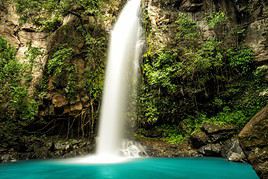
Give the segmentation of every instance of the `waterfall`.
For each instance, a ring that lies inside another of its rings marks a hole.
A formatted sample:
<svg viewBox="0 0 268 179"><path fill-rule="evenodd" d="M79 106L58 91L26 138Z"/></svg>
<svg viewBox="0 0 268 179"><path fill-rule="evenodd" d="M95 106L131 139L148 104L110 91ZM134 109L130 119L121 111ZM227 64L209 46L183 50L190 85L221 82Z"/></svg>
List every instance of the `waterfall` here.
<svg viewBox="0 0 268 179"><path fill-rule="evenodd" d="M137 80L137 66L139 59L142 46L140 44L141 29L139 20L140 0L129 0L125 6L112 30L111 35L109 50L108 63L106 69L104 89L100 120L99 131L97 141L97 150L96 152L97 156L119 156L121 143L123 138L124 126L127 116L127 110L129 103L130 94Z"/></svg>
<svg viewBox="0 0 268 179"><path fill-rule="evenodd" d="M123 140L124 127L127 120L127 114L129 110L133 112L134 104L129 102L135 98L139 65L139 61L143 44L143 39L141 38L142 30L140 24L139 14L140 8L140 0L129 0L125 6L112 30L110 39L108 61L106 69L104 88L101 110L99 129L97 140L97 145L96 154L80 158L67 160L65 163L114 163L126 161L130 158L147 155L145 151L140 144L126 140Z"/></svg>

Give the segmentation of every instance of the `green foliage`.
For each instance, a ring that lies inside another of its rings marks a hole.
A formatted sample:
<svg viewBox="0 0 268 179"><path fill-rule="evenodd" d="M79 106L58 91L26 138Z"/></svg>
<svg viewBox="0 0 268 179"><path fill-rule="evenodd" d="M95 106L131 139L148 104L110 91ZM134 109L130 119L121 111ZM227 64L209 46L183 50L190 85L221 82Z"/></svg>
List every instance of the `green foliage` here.
<svg viewBox="0 0 268 179"><path fill-rule="evenodd" d="M244 47L246 48L234 49L228 49L227 53L228 61L229 59L229 64L231 68L234 68L240 71L240 72L245 74L251 70L252 63L254 58L252 49L248 48Z"/></svg>
<svg viewBox="0 0 268 179"><path fill-rule="evenodd" d="M105 54L107 41L105 37L101 36L99 36L93 37L91 34L87 33L86 36L87 54L88 64L88 68L87 68L85 73L86 81L85 86L89 95L92 99L99 100L101 96L103 87L104 77L104 63L103 59L105 59Z"/></svg>
<svg viewBox="0 0 268 179"><path fill-rule="evenodd" d="M38 61L36 59L40 58L43 54L43 53L42 49L36 47L32 47L32 45L30 44L28 44L28 49L25 53L26 59L27 57L28 63L26 64L27 63L23 64L29 66L27 67L27 71L25 73L25 78L27 81L31 81L32 79L31 73L34 65L38 63Z"/></svg>
<svg viewBox="0 0 268 179"><path fill-rule="evenodd" d="M184 131L189 135L194 131L199 130L203 123L214 123L222 125L231 124L235 125L239 128L243 128L246 123L264 106L265 106L267 102L268 96L260 96L261 92L268 87L267 83L259 83L257 79L253 77L253 79L243 80L235 82L231 85L226 87L225 91L217 96L212 104L212 107L221 109L218 113L211 115L204 114L200 114L196 116L192 116L185 120L188 130ZM242 82L244 84L238 84Z"/></svg>
<svg viewBox="0 0 268 179"><path fill-rule="evenodd" d="M153 124L158 121L160 112L159 111L157 104L158 101L157 98L148 92L145 91L144 93L140 94L138 101L139 105L139 111L140 115L143 120L138 121L141 123L146 123ZM143 119L146 118L146 120Z"/></svg>
<svg viewBox="0 0 268 179"><path fill-rule="evenodd" d="M206 18L208 25L210 28L214 28L219 25L224 24L222 23L226 22L227 18L224 12L220 11L221 12L216 12L211 14Z"/></svg>
<svg viewBox="0 0 268 179"><path fill-rule="evenodd" d="M149 43L148 51L144 54L142 68L143 76L142 85L140 85L138 105L139 117L139 122L144 125L155 125L165 123L177 123L188 118L190 116L194 116L187 121L193 125L193 130L202 124L203 121L208 121L227 124L229 123L241 126L252 117L252 115L264 105L265 98L259 96L249 87L254 86L256 91L259 79L254 78L253 52L250 48L242 46L227 48L224 42L214 38L202 39L198 25L185 14L179 14L175 23L176 27L177 44L173 46L155 50L151 47L154 43ZM227 19L223 13L215 13L208 18L211 24L216 27ZM148 37L150 39L153 34L151 32ZM255 72L257 73L261 75L261 72ZM252 103L249 103L250 99Z"/></svg>
<svg viewBox="0 0 268 179"><path fill-rule="evenodd" d="M159 127L162 131L162 133L164 141L165 141L171 144L178 144L184 141L185 138L181 133L179 129L173 126L167 125L163 125Z"/></svg>
<svg viewBox="0 0 268 179"><path fill-rule="evenodd" d="M15 3L17 12L21 15L20 19L22 23L28 22L32 22L36 25L40 26L40 30L48 32L56 30L62 22L63 17L74 9L78 9L78 12L74 12L83 15L98 15L99 11L102 1L100 0L77 0L79 1L65 0L57 1L53 0L49 0L45 1L41 0L13 0Z"/></svg>
<svg viewBox="0 0 268 179"><path fill-rule="evenodd" d="M32 47L31 44L29 44L28 49L25 54L27 59L31 62L29 63L34 63L34 60L38 57L42 55L43 53L41 49L36 47Z"/></svg>
<svg viewBox="0 0 268 179"><path fill-rule="evenodd" d="M183 142L186 138L188 136L185 136L179 128L174 126L175 125L164 124L162 125L156 126L152 128L148 129L141 128L137 129L136 133L136 137L138 137L143 138L144 136L151 135L151 134L155 135L155 134L159 136L159 140L165 141L166 142L170 144L179 144Z"/></svg>
<svg viewBox="0 0 268 179"><path fill-rule="evenodd" d="M66 70L70 70L72 69L68 68L68 63L71 58L72 58L73 52L72 48L67 48L61 47L52 55L52 59L48 61L48 73L50 74L54 74L56 76L62 74L63 71Z"/></svg>
<svg viewBox="0 0 268 179"><path fill-rule="evenodd" d="M254 74L257 78L261 79L267 74L268 70L268 65L264 65L257 67L256 72L255 70Z"/></svg>
<svg viewBox="0 0 268 179"><path fill-rule="evenodd" d="M23 125L27 124L27 121L33 120L37 112L37 103L33 99L28 96L28 92L26 87L21 87L26 85L25 83L23 86L22 82L24 79L22 78L27 70L28 66L21 64L16 60L15 55L15 50L8 44L6 40L0 37L0 87L1 85L0 94L0 109L0 119L18 119L18 124Z"/></svg>
<svg viewBox="0 0 268 179"><path fill-rule="evenodd" d="M177 26L177 35L176 33L177 39L182 42L180 43L184 42L187 44L188 44L193 41L196 42L196 41L200 36L199 28L198 27L196 23L196 22L189 18L189 16L183 13L179 13L177 20L175 23Z"/></svg>
<svg viewBox="0 0 268 179"><path fill-rule="evenodd" d="M57 16L53 17L49 18L51 19L40 20L39 22L41 27L40 30L40 31L45 32L52 32L56 30L56 29L62 25L62 21L63 21L61 17Z"/></svg>
<svg viewBox="0 0 268 179"><path fill-rule="evenodd" d="M10 102L10 106L12 110L14 110L16 116L23 120L33 120L36 114L37 114L38 106L38 105L35 100L29 98L27 89L25 87L21 87L17 86L19 87L13 87L11 90L11 95L12 97ZM21 123L22 125L26 125L28 123Z"/></svg>
<svg viewBox="0 0 268 179"><path fill-rule="evenodd" d="M15 57L15 49L10 46L7 42L6 40L1 37L0 38L0 57L1 61L0 62L0 66L2 67L9 61L14 59Z"/></svg>
<svg viewBox="0 0 268 179"><path fill-rule="evenodd" d="M204 121L219 123L222 124L234 124L240 127L243 127L249 119L245 115L243 112L244 111L238 111L240 110L234 111L233 112L227 107L223 109L223 112L220 112L217 116L210 118Z"/></svg>
<svg viewBox="0 0 268 179"><path fill-rule="evenodd" d="M221 68L224 64L223 61L223 55L224 55L220 48L220 42L215 40L216 39L209 39L202 44L201 47L196 53L194 61L196 68L198 71L207 72L211 69Z"/></svg>
<svg viewBox="0 0 268 179"><path fill-rule="evenodd" d="M47 72L48 70L48 75L50 75L55 79L56 83L64 84L58 87L63 88L63 89L66 95L69 99L73 99L76 97L76 93L78 89L77 80L77 70L72 62L72 60L74 53L72 48L63 46L61 46L53 53L52 58L48 61Z"/></svg>
<svg viewBox="0 0 268 179"><path fill-rule="evenodd" d="M152 56L148 56L149 59L153 58L155 60L151 63L145 63L144 66L144 71L146 76L148 80L149 85L156 87L162 87L166 89L171 92L175 92L176 88L176 87L172 82L172 78L177 70L177 66L170 66L170 63L174 62L176 58L177 55L172 53L173 52L166 51L168 52L160 52L156 55ZM145 58L147 57L145 53Z"/></svg>
<svg viewBox="0 0 268 179"><path fill-rule="evenodd" d="M69 67L68 71L67 84L65 88L64 89L64 90L66 94L69 99L75 99L76 95L77 95L78 87L77 82L78 80L76 74L74 70L74 67L72 68Z"/></svg>

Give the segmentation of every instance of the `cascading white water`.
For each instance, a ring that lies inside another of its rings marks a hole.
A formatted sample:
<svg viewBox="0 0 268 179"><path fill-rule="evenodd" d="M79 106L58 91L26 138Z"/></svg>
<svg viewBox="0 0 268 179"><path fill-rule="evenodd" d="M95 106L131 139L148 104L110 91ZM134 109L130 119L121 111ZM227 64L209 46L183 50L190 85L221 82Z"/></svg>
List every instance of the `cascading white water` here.
<svg viewBox="0 0 268 179"><path fill-rule="evenodd" d="M112 31L111 36L109 50L108 62L106 70L103 99L102 104L100 121L99 132L97 142L97 150L96 152L97 156L107 157L111 157L119 156L122 138L124 122L127 116L127 110L130 93L133 82L135 82L137 77L137 66L141 50L140 39L141 28L140 25L139 18L140 0L129 0L120 15Z"/></svg>
<svg viewBox="0 0 268 179"><path fill-rule="evenodd" d="M76 159L70 159L64 163L113 163L126 161L129 158L137 157L140 153L147 154L140 145L135 144L135 142L123 142L124 122L126 122L128 107L134 107L129 103L131 98L135 97L138 72L139 60L142 48L143 41L141 38L141 29L139 17L140 3L141 0L129 0L128 2L122 11L112 31L111 36L109 50L108 63L106 69L104 89L99 128L99 133L97 139L97 147L96 154L94 155ZM129 156L127 157L121 156L120 152ZM123 146L124 149L120 148Z"/></svg>

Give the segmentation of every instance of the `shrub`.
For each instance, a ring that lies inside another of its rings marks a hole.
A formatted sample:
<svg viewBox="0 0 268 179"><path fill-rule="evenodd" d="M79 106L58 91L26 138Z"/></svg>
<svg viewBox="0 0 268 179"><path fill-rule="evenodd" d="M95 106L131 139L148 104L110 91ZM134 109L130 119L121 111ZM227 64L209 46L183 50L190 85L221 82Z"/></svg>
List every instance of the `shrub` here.
<svg viewBox="0 0 268 179"><path fill-rule="evenodd" d="M0 105L0 109L1 113L0 118L6 119L18 119L19 123L26 120L26 122L32 120L35 116L37 112L37 104L34 99L28 96L27 84L22 85L22 81L25 80L26 75L24 74L29 66L20 63L16 60L15 55L15 50L8 44L6 40L0 37L0 87L1 85L0 92ZM26 125L27 123L22 122Z"/></svg>
<svg viewBox="0 0 268 179"><path fill-rule="evenodd" d="M221 12L215 12L211 14L206 18L208 25L210 28L214 28L219 25L224 23L225 21L226 23L227 18L224 12L220 11Z"/></svg>

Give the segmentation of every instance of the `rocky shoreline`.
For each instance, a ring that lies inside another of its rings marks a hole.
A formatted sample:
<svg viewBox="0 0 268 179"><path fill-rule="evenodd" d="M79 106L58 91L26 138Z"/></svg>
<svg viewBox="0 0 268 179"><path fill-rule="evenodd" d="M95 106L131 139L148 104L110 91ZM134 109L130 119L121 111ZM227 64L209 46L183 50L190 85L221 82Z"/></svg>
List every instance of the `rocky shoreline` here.
<svg viewBox="0 0 268 179"><path fill-rule="evenodd" d="M213 124L204 124L200 131L196 132L189 137L185 139L182 143L176 144L169 144L166 142L162 141L157 138L152 138L145 137L139 140L142 144L142 145L146 146L146 150L150 156L161 157L218 157L225 158L231 161L243 162L247 161L246 157L240 145L237 135L237 129L233 126L224 126ZM148 132L147 134L151 136Z"/></svg>
<svg viewBox="0 0 268 179"><path fill-rule="evenodd" d="M24 141L19 143L16 145L9 148L0 148L0 162L4 163L7 162L15 162L21 160L45 159L56 159L69 158L86 155L94 152L95 145L94 141L89 140L85 139L64 139L57 137L42 137L39 139L35 138L37 137L27 136Z"/></svg>

